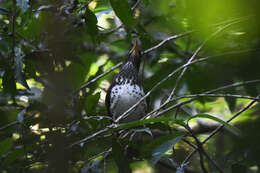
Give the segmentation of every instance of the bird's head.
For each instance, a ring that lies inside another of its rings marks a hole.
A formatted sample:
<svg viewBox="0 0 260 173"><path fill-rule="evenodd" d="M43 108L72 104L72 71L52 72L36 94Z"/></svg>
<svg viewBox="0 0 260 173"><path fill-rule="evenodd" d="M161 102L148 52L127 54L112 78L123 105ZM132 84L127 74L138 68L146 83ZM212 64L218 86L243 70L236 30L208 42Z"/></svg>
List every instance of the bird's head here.
<svg viewBox="0 0 260 173"><path fill-rule="evenodd" d="M141 61L141 51L139 49L137 41L136 40L132 48L129 52L127 56L126 62L131 61L136 68L139 69Z"/></svg>

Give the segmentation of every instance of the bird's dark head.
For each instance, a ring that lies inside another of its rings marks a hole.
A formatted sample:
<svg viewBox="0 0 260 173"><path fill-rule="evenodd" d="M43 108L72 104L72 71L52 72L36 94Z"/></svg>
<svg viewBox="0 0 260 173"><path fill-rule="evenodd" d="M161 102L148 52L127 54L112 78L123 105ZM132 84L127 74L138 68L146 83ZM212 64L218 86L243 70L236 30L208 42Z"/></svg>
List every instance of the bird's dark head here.
<svg viewBox="0 0 260 173"><path fill-rule="evenodd" d="M127 56L126 62L130 62L129 61L133 63L134 66L138 69L139 69L141 61L141 52L138 46L138 44L136 40L132 48L129 52Z"/></svg>

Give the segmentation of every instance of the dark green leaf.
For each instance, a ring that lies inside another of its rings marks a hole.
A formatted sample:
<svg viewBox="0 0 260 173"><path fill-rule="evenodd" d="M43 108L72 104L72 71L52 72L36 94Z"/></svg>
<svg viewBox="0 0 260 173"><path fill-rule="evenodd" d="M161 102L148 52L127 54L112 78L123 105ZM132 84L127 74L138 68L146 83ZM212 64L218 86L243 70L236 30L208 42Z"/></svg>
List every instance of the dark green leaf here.
<svg viewBox="0 0 260 173"><path fill-rule="evenodd" d="M95 107L96 107L100 97L100 93L96 93L95 95L91 95L86 97L85 102L85 111L88 113L95 113L95 109L96 111Z"/></svg>
<svg viewBox="0 0 260 173"><path fill-rule="evenodd" d="M86 12L86 23L88 31L94 42L99 41L97 40L98 36L98 32L97 23L98 22L96 17L94 13L90 10L87 7Z"/></svg>
<svg viewBox="0 0 260 173"><path fill-rule="evenodd" d="M6 157L3 162L3 165L7 165L15 161L15 160L23 158L25 153L24 150L24 148L16 148L16 149L6 156Z"/></svg>
<svg viewBox="0 0 260 173"><path fill-rule="evenodd" d="M81 64L75 62L71 63L69 67L67 69L66 67L65 73L67 77L68 83L72 86L69 86L73 89L76 89L85 81L87 73L89 72L91 64L95 59L96 57L96 55L92 53L85 53L80 55L80 61L83 63Z"/></svg>
<svg viewBox="0 0 260 173"><path fill-rule="evenodd" d="M134 20L131 9L129 5L127 0L110 0L111 5L115 13L119 18L125 26L129 27L127 28L132 28L134 24Z"/></svg>
<svg viewBox="0 0 260 173"><path fill-rule="evenodd" d="M119 170L118 172L121 173L130 173L132 172L128 161L126 157L124 156L124 152L121 146L117 140L115 139L117 138L113 138L112 141L112 155L116 163Z"/></svg>
<svg viewBox="0 0 260 173"><path fill-rule="evenodd" d="M241 134L240 130L234 127L222 120L216 117L212 116L208 114L196 114L198 115L191 116L191 117L187 119L187 124L191 119L198 118L205 118L213 120L218 122L223 125L224 125L230 129L238 134Z"/></svg>
<svg viewBox="0 0 260 173"><path fill-rule="evenodd" d="M176 132L176 133L161 137L154 140L150 143L147 144L142 147L142 155L145 157L151 157L151 159L150 160L153 165L155 164L164 156L165 152L166 152L170 149L180 140L181 140L184 135L184 132Z"/></svg>
<svg viewBox="0 0 260 173"><path fill-rule="evenodd" d="M11 69L7 69L4 73L2 84L3 86L3 91L6 93L10 93L8 94L15 95L16 93L16 85L14 77L14 74L12 70Z"/></svg>
<svg viewBox="0 0 260 173"><path fill-rule="evenodd" d="M0 152L0 157L4 154L8 152L12 147L13 142L12 138L6 138L6 139L0 142L0 149L1 147Z"/></svg>

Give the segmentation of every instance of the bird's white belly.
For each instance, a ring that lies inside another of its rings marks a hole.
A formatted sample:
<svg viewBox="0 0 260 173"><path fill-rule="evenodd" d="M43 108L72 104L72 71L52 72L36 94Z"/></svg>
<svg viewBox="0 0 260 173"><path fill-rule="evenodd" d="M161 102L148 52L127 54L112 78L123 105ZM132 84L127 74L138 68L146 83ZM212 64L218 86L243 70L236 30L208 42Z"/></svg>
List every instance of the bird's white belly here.
<svg viewBox="0 0 260 173"><path fill-rule="evenodd" d="M144 90L137 85L124 84L126 85L117 85L112 88L111 92L112 96L111 99L111 105L110 109L114 119L121 115L136 103L144 96ZM136 109L135 109L129 114L124 122L133 121L138 119L145 114L146 104L145 100L138 105Z"/></svg>

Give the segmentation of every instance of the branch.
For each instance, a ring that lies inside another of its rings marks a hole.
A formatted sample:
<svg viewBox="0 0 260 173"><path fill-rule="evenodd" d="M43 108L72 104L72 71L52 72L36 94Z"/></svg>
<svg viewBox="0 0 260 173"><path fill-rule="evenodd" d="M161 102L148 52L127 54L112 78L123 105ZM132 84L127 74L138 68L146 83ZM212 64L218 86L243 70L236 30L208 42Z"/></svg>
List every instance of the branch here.
<svg viewBox="0 0 260 173"><path fill-rule="evenodd" d="M0 131L2 131L6 129L15 125L17 125L21 123L18 121L14 121L10 123L5 125L0 128ZM32 118L38 113L35 113L31 115L24 118L24 120L27 120Z"/></svg>
<svg viewBox="0 0 260 173"><path fill-rule="evenodd" d="M254 100L250 102L247 106L243 108L235 114L229 119L226 122L228 123L244 112L249 109L252 105L256 103L256 101ZM212 137L220 131L224 126L223 124L221 125L214 130L203 142L202 140L202 144L204 144ZM186 163L194 154L197 150L198 149L194 149L186 158L183 162L184 163ZM256 98L260 98L260 94L259 96Z"/></svg>
<svg viewBox="0 0 260 173"><path fill-rule="evenodd" d="M229 89L229 88L241 86L249 84L258 83L260 82L260 80L250 80L252 81L239 82L224 86L211 90L210 90L206 92L201 94L208 94L216 92L222 90ZM188 100L178 103L169 107L153 116L154 117L156 117L161 115L171 110L186 104L191 102L193 101L198 97L193 97L195 98L192 98ZM146 117L149 116L163 107L160 106L159 108L155 110L150 112ZM169 101L171 102L172 101L176 101L176 100L174 97L173 99Z"/></svg>
<svg viewBox="0 0 260 173"><path fill-rule="evenodd" d="M179 34L171 36L165 39L156 45L142 52L142 54L146 54L160 47L167 42L175 39L183 37L190 34L194 32L195 31L189 31Z"/></svg>
<svg viewBox="0 0 260 173"><path fill-rule="evenodd" d="M188 124L188 122L186 128L188 130L190 134L195 140L197 144L197 149L195 149L199 151L200 162L201 168L203 171L203 173L208 173L208 172L205 167L204 162L203 156L202 154L204 150L202 144L198 139L193 133L191 129Z"/></svg>
<svg viewBox="0 0 260 173"><path fill-rule="evenodd" d="M236 22L232 22L227 24L221 28L216 31L212 34L205 40L203 42L196 50L192 56L190 58L186 64L190 64L196 57L200 51L206 44L207 42L213 38L222 31L229 27L230 26L239 22L241 21L234 21ZM181 74L178 77L176 81L175 85L166 101L160 106L163 107L171 100L174 95L177 88L188 67L186 67L182 70Z"/></svg>
<svg viewBox="0 0 260 173"><path fill-rule="evenodd" d="M12 47L11 50L12 50L11 55L12 56L11 59L11 63L12 61L11 65L13 66L15 59L15 28L16 12L16 0L12 0L12 12L11 27L11 36L10 34L11 38Z"/></svg>
<svg viewBox="0 0 260 173"><path fill-rule="evenodd" d="M95 82L99 79L103 77L111 72L122 65L124 63L120 62L114 66L109 70L97 76L91 80L85 83L80 87L71 93L73 94L73 95L78 93L79 91L84 89L89 85Z"/></svg>
<svg viewBox="0 0 260 173"><path fill-rule="evenodd" d="M195 98L202 97L229 97L238 98L249 99L257 101L260 101L260 98L256 97L246 96L241 95L227 94L209 94L203 93L201 94L186 95L180 96L175 98L175 100L183 98L192 98L197 97Z"/></svg>
<svg viewBox="0 0 260 173"><path fill-rule="evenodd" d="M70 148L74 146L75 145L82 144L80 143L85 143L85 142L94 138L99 135L109 131L111 128L114 128L114 124L110 125L103 129L98 131L98 132L95 133L89 136L88 136L85 138L81 140L75 142L68 146L68 148Z"/></svg>

